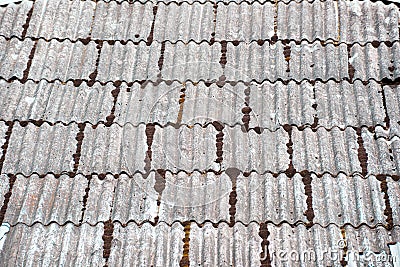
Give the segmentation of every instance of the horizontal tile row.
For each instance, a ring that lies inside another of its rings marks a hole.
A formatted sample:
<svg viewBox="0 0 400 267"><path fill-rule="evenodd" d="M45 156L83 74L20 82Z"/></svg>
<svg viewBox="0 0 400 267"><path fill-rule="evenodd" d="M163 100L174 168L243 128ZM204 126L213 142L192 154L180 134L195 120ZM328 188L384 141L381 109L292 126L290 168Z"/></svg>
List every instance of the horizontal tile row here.
<svg viewBox="0 0 400 267"><path fill-rule="evenodd" d="M110 114L113 104L112 90L116 88L110 83L104 86L96 83L90 88L86 83L82 83L79 87L75 87L72 82L63 83L58 81L51 83L43 80L38 83L31 81L27 81L24 85L17 80L10 83L0 79L0 101L2 105L0 108L0 118L7 121L20 120L18 121L35 120L42 120L53 123L58 122L70 123L71 122L88 122L95 124L101 121L106 121L106 117Z"/></svg>
<svg viewBox="0 0 400 267"><path fill-rule="evenodd" d="M113 44L105 43L101 50L98 67L95 66L98 55L95 42L90 42L86 45L80 42L74 43L67 41L61 42L54 40L47 42L41 39L36 41L32 61L28 65L28 57L35 42L27 39L23 41L13 38L9 40L0 37L0 61L3 65L0 69L0 76L6 79L14 77L21 79L25 76L36 81L42 79L67 81L73 79L82 79L89 80L89 76L97 69L97 74L96 80L103 82L122 80L128 82L146 80L156 81L160 74L163 79L184 82L189 80L194 82L201 81L216 82L224 75L228 81L262 82L266 80L273 82L279 80L320 80L325 81L332 79L339 81L345 79L359 79L365 81L370 80L395 79L399 77L400 69L399 63L400 46L398 42L389 47L382 42L377 48L370 44L363 47L357 44L353 45L348 53L348 47L344 44L337 46L331 44L323 45L319 42L310 44L306 43L298 44L291 42L286 46L281 42L274 44L265 43L261 45L254 43L249 44L241 43L236 46L231 43L227 43L226 64L222 64L222 48L220 43L209 44L205 43L197 44L192 42L188 44L179 43L175 44L167 43L161 58L161 43L154 43L149 46L142 42L138 44L129 43L122 45L119 41ZM160 72L160 62L162 67Z"/></svg>
<svg viewBox="0 0 400 267"><path fill-rule="evenodd" d="M269 174L261 175L253 173L248 176L240 174L234 177L228 172L220 174L195 172L189 175L182 172L178 174L151 172L147 177L137 173L131 177L123 174L116 178L112 175L100 176L95 175L89 176L77 175L73 177L48 175L41 177L34 175L27 177L17 174L3 222L13 225L20 223L31 225L38 222L46 225L55 222L59 224L70 222L75 224L86 223L93 225L110 219L125 224L133 221L137 223L159 221L168 223L190 221L201 223L208 221L215 223L222 222L240 222L247 224L253 222L294 223L309 224L305 211L309 210L303 177L297 174L290 178L283 174L276 177ZM387 224L385 193L381 191L381 182L373 175L365 179L357 175L349 177L341 174L337 177L326 174L321 177L311 176L311 205L314 216L312 222L325 227L331 224L340 226L349 224L353 226L366 225L373 227ZM400 183L387 176L386 180L387 190L394 225L400 224ZM2 175L0 192L2 197L9 191L8 184L9 177ZM231 200L233 189L236 196L232 207ZM160 191L159 184L161 180L164 187ZM235 211L231 213L233 206Z"/></svg>
<svg viewBox="0 0 400 267"><path fill-rule="evenodd" d="M271 172L277 173L286 171L289 167L288 145L293 148L293 168L299 172L305 170L321 174L328 173L335 175L339 173L351 174L362 172L358 149L365 149L367 156L366 164L369 174L399 174L399 138L388 141L363 127L359 135L353 128L327 130L321 127L316 130L309 128L301 130L294 127L291 132L291 142L289 142L289 134L282 127L273 132L266 130L258 134L254 131L246 132L239 126L222 128L222 148L217 151L216 143L218 131L211 125L204 127L197 125L188 127L184 126L177 128L170 126L163 128L155 126L155 132L151 137L151 148L146 142L146 126L142 124L136 127L128 124L123 127L113 124L109 127L101 123L97 126L86 126L83 132L84 136L81 147L78 171L85 174L98 173L144 172L149 149L152 153L149 169L166 169L175 172L182 170L189 172L196 170L204 171L209 170L217 171L236 168L244 172L255 171L259 173ZM3 168L3 173L20 173L28 175L34 172L41 174L49 172L58 173L72 171L76 158L78 125L74 123L67 126L60 124L51 127L47 122L39 126L32 123L16 123L13 128ZM360 136L364 142L360 148ZM217 161L220 156L223 162Z"/></svg>
<svg viewBox="0 0 400 267"><path fill-rule="evenodd" d="M399 18L399 12L395 5L386 5L381 2L359 1L344 2L328 1L300 1L278 1L276 5L273 1L260 3L254 2L250 4L245 1L240 3L221 1L217 1L214 7L212 1L195 2L189 3L185 1L170 1L154 3L150 1L145 3L122 1L100 1L96 3L91 1L85 1L37 0L34 5L26 35L30 37L42 37L46 39L57 38L67 38L73 40L90 37L95 39L108 40L131 40L136 41L149 39L159 41L168 40L172 42L180 41L187 42L191 40L198 42L205 40L251 41L269 39L276 34L281 39L304 40L312 41L317 40L332 40L348 43L364 43L374 41L394 41L399 40L398 22ZM0 35L7 36L21 36L22 28L32 3L16 5L12 4L6 7L0 8L0 12L5 22L0 29ZM276 14L276 33L274 30L274 18Z"/></svg>
<svg viewBox="0 0 400 267"><path fill-rule="evenodd" d="M394 264L399 256L395 242L399 240L399 227L389 231L381 227L374 229L363 227L357 229L347 226L342 229L332 225L326 228L315 226L308 229L301 225L295 227L285 224L278 226L267 224L261 227L254 223L247 226L238 223L232 227L220 223L216 228L208 222L201 227L193 223L187 228L190 240L187 244L184 243L185 233L182 224L176 223L171 226L164 224L153 226L146 224L139 226L133 224L123 227L119 224L114 225L108 265L113 266L178 266L183 254L184 247L188 249L188 259L191 265L212 266L257 266L264 262L268 262L274 266L340 266L340 262L345 259L350 266L363 266L368 263L373 264ZM55 224L47 226L37 224L31 227L20 225L11 228L0 254L4 260L1 266L16 266L21 265L32 266L36 263L51 264L56 256L62 266L98 266L104 264L102 241L103 223L96 226L83 225L79 227L68 224L62 227Z"/></svg>
<svg viewBox="0 0 400 267"><path fill-rule="evenodd" d="M129 87L124 83L120 86L114 112L115 122L121 125L129 123L135 126L147 123L156 123L164 126L169 124L202 125L216 121L231 126L243 123L243 109L247 104L251 109L249 127L275 130L286 124L300 126L313 125L328 128L337 127L386 126L386 121L381 85L373 81L366 85L357 80L352 84L346 81L339 83L333 81L312 83L304 81L299 84L290 81L287 85L280 82L275 83L265 82L259 85L255 84L246 85L242 83L234 85L226 84L222 86L215 84L209 86L201 82L197 84L178 82L140 85L138 82ZM0 120L43 120L54 123L60 121L65 123L76 122L89 122L93 125L106 120L113 107L113 91L115 87L110 83L103 85L96 83L90 87L85 83L76 88L72 82L63 83L58 81L51 83L43 80L38 83L29 80L24 84L18 81L8 82L0 80L0 99L4 104L0 109ZM391 134L400 136L397 120L400 116L399 105L397 99L397 87L385 86L386 104L391 120ZM184 103L180 103L181 90L185 91ZM318 123L314 124L317 117Z"/></svg>

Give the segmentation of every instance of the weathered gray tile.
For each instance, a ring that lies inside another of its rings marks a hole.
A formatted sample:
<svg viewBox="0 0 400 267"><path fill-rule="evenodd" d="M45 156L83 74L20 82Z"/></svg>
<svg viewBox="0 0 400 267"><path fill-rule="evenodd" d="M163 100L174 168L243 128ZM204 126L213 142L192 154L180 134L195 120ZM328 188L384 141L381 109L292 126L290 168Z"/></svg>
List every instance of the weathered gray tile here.
<svg viewBox="0 0 400 267"><path fill-rule="evenodd" d="M89 195L84 216L83 221L93 225L99 222L104 222L110 219L125 224L132 221L139 224L148 221L153 221L157 214L157 199L158 195L154 188L154 173L151 173L146 179L140 174L136 174L132 177L123 174L116 178L111 175L106 175L104 179L100 179L96 174L91 178Z"/></svg>
<svg viewBox="0 0 400 267"><path fill-rule="evenodd" d="M24 71L27 67L29 55L34 44L33 40L27 39L21 41L16 38L13 38L9 40L5 38L0 36L0 77L7 79L14 77L22 79L24 75Z"/></svg>
<svg viewBox="0 0 400 267"><path fill-rule="evenodd" d="M306 198L302 177L298 174L291 178L282 173L277 177L267 173L262 175L256 173L252 173L247 177L242 175L238 175L236 188L237 192L236 214L235 220L247 224L251 222L261 222L270 221L276 224L287 222L294 224L298 222L308 223L307 219L304 213L307 209Z"/></svg>
<svg viewBox="0 0 400 267"><path fill-rule="evenodd" d="M73 43L68 40L61 42L54 40L48 42L42 39L37 41L37 45L30 69L28 78L30 78L37 81L42 79L67 81L73 79L84 79L89 80L89 75L94 71L97 57L96 42L90 42L86 45L80 42Z"/></svg>
<svg viewBox="0 0 400 267"><path fill-rule="evenodd" d="M182 170L189 172L196 170L204 171L210 169L215 170L219 170L219 165L214 161L217 159L215 142L217 132L213 126L202 128L199 124L192 127L182 126L177 129L170 126L165 128L156 127L152 145L152 169L166 169L175 172Z"/></svg>
<svg viewBox="0 0 400 267"><path fill-rule="evenodd" d="M115 42L114 44L104 43L102 48L99 62L97 79L102 82L115 81L119 80L128 82L144 80L156 80L159 72L158 63L161 51L161 44L153 42L150 46L147 46L145 42L141 42L138 44L134 44L130 42L123 46L120 42Z"/></svg>
<svg viewBox="0 0 400 267"><path fill-rule="evenodd" d="M57 124L51 127L48 123L44 123L40 126L29 123L24 127L17 123L13 127L9 144L2 171L4 173L20 173L28 176L32 173L45 174L49 172L56 173L67 172L72 171L74 166L73 155L76 151L77 142L75 138L78 132L78 126L74 123L67 126Z"/></svg>
<svg viewBox="0 0 400 267"><path fill-rule="evenodd" d="M326 83L320 82L316 82L315 87L316 107L318 119L318 124L330 129L335 126L342 128L349 126L356 126L354 127L385 125L385 109L380 92L382 86L372 80L368 85L364 85L361 81L355 81L351 83L344 81L337 83L334 81L329 81Z"/></svg>
<svg viewBox="0 0 400 267"><path fill-rule="evenodd" d="M129 124L122 127L116 124L112 124L109 128L102 124L95 128L86 126L85 130L79 167L79 170L86 174L97 173L110 173L117 174L124 171L132 174L138 171L144 172L145 161L144 163L147 147L145 133L145 126L141 125L136 128Z"/></svg>
<svg viewBox="0 0 400 267"><path fill-rule="evenodd" d="M183 240L185 236L182 225L180 223L176 223L170 226L163 223L153 226L148 223L138 226L134 223L130 223L126 227L122 227L120 224L116 223L114 227L113 240L111 246L111 251L108 263L111 266L179 266L183 251Z"/></svg>
<svg viewBox="0 0 400 267"><path fill-rule="evenodd" d="M210 222L205 224L200 227L195 223L191 223L190 229L189 256L190 263L196 266L256 266L260 265L260 255L262 251L261 244L262 239L259 235L259 227L256 223L252 223L247 226L240 224L236 224L232 227L224 223L220 224L215 228Z"/></svg>
<svg viewBox="0 0 400 267"><path fill-rule="evenodd" d="M274 27L275 5L272 3L261 4L257 2L250 4L246 2L243 2L239 4L233 1L230 1L226 4L219 1L217 8L215 38L216 40L239 41L250 41L262 39L263 40L270 39L274 34Z"/></svg>
<svg viewBox="0 0 400 267"><path fill-rule="evenodd" d="M10 37L14 36L21 37L23 30L23 25L26 23L27 15L33 4L33 1L22 1L19 3L11 3L7 5L0 8L0 35L4 37Z"/></svg>
<svg viewBox="0 0 400 267"><path fill-rule="evenodd" d="M139 83L135 83L130 87L124 84L121 86L116 105L116 108L114 113L116 117L115 122L121 125L129 123L135 126L144 123L156 123L163 126L169 123L177 123L179 111L180 109L179 98L181 94L181 89L185 87L180 82L174 82L171 84L167 84L162 82L159 84L148 83L143 87Z"/></svg>
<svg viewBox="0 0 400 267"><path fill-rule="evenodd" d="M289 156L286 145L289 141L288 134L281 128L275 131L265 130L260 134L259 134L252 130L248 132L244 132L241 126L236 126L232 128L225 127L224 131L223 148L223 159L222 163L223 169L232 168L237 168L244 172L256 171L258 173L262 174L266 172L280 172L288 169L289 163Z"/></svg>
<svg viewBox="0 0 400 267"><path fill-rule="evenodd" d="M106 121L106 117L110 114L112 108L113 100L111 92L115 87L110 84L103 86L98 83L89 88L84 82L77 89L72 82L62 83L56 80L53 84L43 80L37 84L32 81L28 81L24 84L18 81L14 81L10 83L4 81L0 81L0 100L3 104L0 108L0 118L6 120L18 120L22 121L29 120L43 120L54 123L60 121L65 123L76 122L88 122L95 124L101 121Z"/></svg>
<svg viewBox="0 0 400 267"><path fill-rule="evenodd" d="M174 2L167 3L169 4L159 3L158 6L154 29L154 39L160 42L167 40L167 41L172 42L182 41L186 43L190 41L200 42L204 40L210 40L212 37L212 33L214 30L214 17L213 4L210 2L202 4L196 2L191 4L183 2L178 5Z"/></svg>
<svg viewBox="0 0 400 267"><path fill-rule="evenodd" d="M341 172L349 175L355 172L361 172L361 168L358 156L358 149L357 136L355 130L351 128L347 128L343 131L337 128L334 128L329 131L323 128L318 128L315 132L310 128L306 128L301 131L295 128L292 133L293 151L293 164L295 169L299 172L305 170L318 173L328 173L335 175Z"/></svg>
<svg viewBox="0 0 400 267"><path fill-rule="evenodd" d="M313 210L315 215L313 222L325 226L331 224L342 225L349 224L355 227L364 224L373 227L379 224L386 224L386 216L384 215L385 205L384 195L381 191L381 183L373 176L368 176L368 178L362 178L360 175L348 176L339 173L338 177L334 177L328 173L319 178L314 175L311 183L312 189Z"/></svg>
<svg viewBox="0 0 400 267"><path fill-rule="evenodd" d="M211 45L207 43L203 43L197 44L193 42L186 44L179 42L175 44L167 43L166 42L164 56L164 64L161 73L163 79L170 80L176 80L181 82L190 81L194 82L203 81L217 81L223 73L220 63L221 53L221 46L218 42Z"/></svg>
<svg viewBox="0 0 400 267"><path fill-rule="evenodd" d="M131 2L125 1L120 4L116 1L109 1L111 2L98 1L96 4L96 10L94 16L91 37L95 39L106 40L133 40L131 41L147 40L150 33L153 19L153 4L149 1L143 4L139 2Z"/></svg>
<svg viewBox="0 0 400 267"><path fill-rule="evenodd" d="M291 1L285 2L279 1L277 4L277 36L281 39L287 39L300 41L305 40L312 42L316 40L336 40L340 37L339 28L341 15L338 8L338 3L334 1L315 1L311 2L305 1Z"/></svg>
<svg viewBox="0 0 400 267"><path fill-rule="evenodd" d="M400 137L400 94L399 87L397 86L383 86L383 93L385 97L385 102L390 122L390 137L396 136Z"/></svg>
<svg viewBox="0 0 400 267"><path fill-rule="evenodd" d="M369 131L364 127L361 134L363 141L365 150L368 158L367 161L367 165L368 173L377 175L380 174L398 174L397 165L395 161L399 157L393 158L393 152L397 152L396 147L398 147L400 142L395 139L391 141L387 140L384 138L377 138L375 134Z"/></svg>
<svg viewBox="0 0 400 267"><path fill-rule="evenodd" d="M66 175L62 175L59 177L50 174L42 178L37 175L33 175L29 177L25 177L21 175L17 175L13 188L10 200L5 216L4 221L12 225L19 223L30 225L37 223L46 225L54 222L60 225L71 222L77 225L80 222L83 206L82 202L85 194L85 189L87 185L87 180L83 175L78 175L74 177L70 177Z"/></svg>
<svg viewBox="0 0 400 267"><path fill-rule="evenodd" d="M3 248L0 252L1 261L0 266L35 266L39 263L45 266L49 266L54 265L55 261L62 266L102 266L106 263L103 257L103 242L102 238L103 232L103 224L99 224L92 226L85 224L79 226L69 223L63 226L54 223L47 226L40 224L35 224L31 226L20 224L12 227L6 237Z"/></svg>
<svg viewBox="0 0 400 267"><path fill-rule="evenodd" d="M198 223L202 223L206 221L210 221L216 223L222 221L229 222L229 195L232 189L232 184L230 178L225 173L218 175L211 172L201 173L196 171L189 175L184 172L180 172L176 175L166 171L165 178L165 188L162 192L160 200L161 204L159 214L159 221L163 221L170 224L174 222L195 221Z"/></svg>
<svg viewBox="0 0 400 267"><path fill-rule="evenodd" d="M384 42L377 45L369 43L364 46L360 46L359 44L354 44L351 48L349 62L354 68L354 78L364 81L368 81L372 79L379 81L385 78L390 79L395 79L400 77L400 46L399 42L395 42L392 46L387 46Z"/></svg>
<svg viewBox="0 0 400 267"><path fill-rule="evenodd" d="M74 40L81 38L86 38L90 36L90 34L93 18L96 7L96 3L91 1L84 1L74 0L70 1L58 0L38 0L34 2L34 7L27 32L27 36L32 37L41 37L47 39L51 39L56 38Z"/></svg>
<svg viewBox="0 0 400 267"><path fill-rule="evenodd" d="M286 45L280 42L273 44L266 42L261 45L257 43L253 42L248 44L244 43L235 46L231 43L228 44L227 55L227 62L225 72L228 81L255 81L260 82L267 81L274 82L281 79L286 80L293 80L297 81L318 79L324 81L331 79L340 80L348 77L347 46L343 44L338 46L331 44L323 46L318 42L309 44L305 42L298 45L293 42Z"/></svg>
<svg viewBox="0 0 400 267"><path fill-rule="evenodd" d="M353 1L351 2L341 1L332 3L337 3L340 17L340 37L339 41L351 44L354 43L359 43L361 44L374 41L399 41L399 31L398 27L399 13L398 7L393 4L389 4L378 1L377 2L367 1Z"/></svg>

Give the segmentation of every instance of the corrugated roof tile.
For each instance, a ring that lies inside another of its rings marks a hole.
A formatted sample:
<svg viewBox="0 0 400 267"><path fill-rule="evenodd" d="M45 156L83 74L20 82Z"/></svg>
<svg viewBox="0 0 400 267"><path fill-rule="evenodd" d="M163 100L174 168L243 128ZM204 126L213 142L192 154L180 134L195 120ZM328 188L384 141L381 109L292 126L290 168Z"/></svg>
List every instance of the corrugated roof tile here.
<svg viewBox="0 0 400 267"><path fill-rule="evenodd" d="M123 227L117 223L114 227L114 231L110 257L108 262L110 266L179 266L179 263L182 256L184 232L182 224L176 223L171 226L162 223L157 225L155 227L148 223L138 226L136 224L132 223L125 227Z"/></svg>
<svg viewBox="0 0 400 267"><path fill-rule="evenodd" d="M218 175L211 172L204 173L196 172L189 174L180 171L178 174L172 174L166 171L165 178L165 188L162 192L160 200L161 201L159 215L159 221L170 223L176 222L193 221L200 223L207 221L217 223L221 221L229 222L229 194L232 189L232 184L230 178L225 173Z"/></svg>
<svg viewBox="0 0 400 267"><path fill-rule="evenodd" d="M232 128L226 128L223 130L224 134L223 147L223 160L222 165L224 170L231 168L237 168L244 172L250 172L254 170L258 173L262 174L266 172L282 172L289 168L289 156L286 145L289 141L288 134L281 128L273 132L266 130L259 134L258 135L255 131L243 132L241 126L236 126Z"/></svg>
<svg viewBox="0 0 400 267"><path fill-rule="evenodd" d="M0 100L3 104L0 108L0 118L6 120L17 120L21 121L32 120L44 120L52 123L59 122L69 123L72 122L88 122L95 124L101 121L106 121L106 117L110 114L112 108L113 100L111 92L114 88L110 83L104 86L97 83L90 87L83 83L77 89L72 82L62 83L56 80L53 84L43 80L38 83L32 81L28 81L24 84L18 81L14 81L9 83L0 79Z"/></svg>
<svg viewBox="0 0 400 267"><path fill-rule="evenodd" d="M23 26L26 22L27 15L33 4L33 1L23 1L20 3L11 3L7 5L0 8L0 35L5 37L9 37L16 36L20 37L23 31Z"/></svg>
<svg viewBox="0 0 400 267"><path fill-rule="evenodd" d="M181 82L190 81L194 82L203 81L217 81L223 73L220 63L221 53L221 43L215 43L211 45L207 43L203 43L197 44L192 42L185 44L179 42L175 44L165 43L164 62L161 73L163 79L170 80L176 80Z"/></svg>
<svg viewBox="0 0 400 267"><path fill-rule="evenodd" d="M313 222L325 227L331 224L335 224L339 226L349 224L355 227L364 224L373 227L379 224L386 225L386 216L384 215L385 205L384 194L381 192L380 183L374 176L369 176L368 178L364 178L358 175L348 176L340 173L337 178L329 174L326 174L319 178L314 175L311 183L312 189L312 194L313 208L315 216Z"/></svg>
<svg viewBox="0 0 400 267"><path fill-rule="evenodd" d="M5 216L4 221L12 225L19 223L30 225L38 222L45 225L55 222L60 225L71 222L77 225L80 221L83 206L82 203L85 193L85 189L87 185L87 180L83 175L78 175L72 178L66 175L62 175L56 178L54 175L47 175L42 178L37 175L33 175L29 177L25 177L21 175L17 175L13 188L10 200Z"/></svg>
<svg viewBox="0 0 400 267"><path fill-rule="evenodd" d="M86 45L80 42L73 43L68 40L61 42L54 40L48 42L41 39L37 41L36 50L32 62L28 78L35 80L47 79L45 80L56 80L67 81L73 79L85 79L89 80L89 75L94 72L96 66L97 51L95 42L91 42Z"/></svg>
<svg viewBox="0 0 400 267"><path fill-rule="evenodd" d="M161 43L152 43L149 47L143 41L136 45L129 41L126 45L122 45L119 41L114 44L104 43L101 52L98 70L98 80L104 82L121 80L128 82L144 80L156 80L157 76L159 72L158 63L161 51Z"/></svg>
<svg viewBox="0 0 400 267"><path fill-rule="evenodd" d="M172 1L168 4L158 3L158 6L156 18L154 26L154 39L161 42L167 40L170 42L182 41L186 43L190 41L200 42L203 40L210 40L212 37L212 33L214 29L214 16L213 5L211 2L199 3L195 2L191 4L184 2L178 4Z"/></svg>
<svg viewBox="0 0 400 267"><path fill-rule="evenodd" d="M91 1L84 1L74 0L70 1L56 0L39 0L34 2L34 7L27 32L27 36L32 37L41 37L48 39L58 38L62 39L66 38L70 40L75 40L79 38L86 38L90 36L91 27L94 14L96 7L96 3Z"/></svg>
<svg viewBox="0 0 400 267"><path fill-rule="evenodd" d="M318 128L315 132L310 128L306 128L302 131L294 129L292 134L293 148L293 164L295 169L300 172L301 171L306 170L320 174L327 172L333 175L335 175L341 172L349 175L355 172L361 172L361 168L358 156L358 147L356 131L351 128L347 128L343 131L337 128L334 128L330 131L323 128Z"/></svg>
<svg viewBox="0 0 400 267"><path fill-rule="evenodd" d="M26 69L29 55L34 43L32 40L26 39L24 41L20 41L15 38L8 40L5 38L0 36L0 77L7 79L14 77L22 79L24 75L24 70Z"/></svg>
<svg viewBox="0 0 400 267"><path fill-rule="evenodd" d="M125 224L132 221L138 223L142 223L146 221L153 221L157 214L157 199L158 195L153 187L155 183L154 178L154 173L150 173L145 179L141 174L135 174L132 178L124 174L115 179L112 175L106 175L104 179L100 179L96 174L91 178L90 187L85 214L83 220L91 224L95 224L98 222L105 222L110 218L115 221Z"/></svg>
<svg viewBox="0 0 400 267"><path fill-rule="evenodd" d="M260 265L261 243L262 239L259 235L259 226L253 222L247 226L240 224L236 224L232 227L224 223L218 225L218 227L213 227L212 223L207 223L200 227L196 223L191 223L190 229L189 256L190 264L196 266L256 266Z"/></svg>
<svg viewBox="0 0 400 267"><path fill-rule="evenodd" d="M174 82L171 84L162 83L154 85L149 83L142 87L139 83L134 83L130 88L124 84L120 87L121 91L120 91L116 105L115 114L116 117L115 122L121 125L126 123L130 123L134 126L145 123L156 123L163 126L169 123L176 123L177 121L180 108L179 102L180 90L185 87L179 82Z"/></svg>
<svg viewBox="0 0 400 267"><path fill-rule="evenodd" d="M371 132L367 129L363 128L361 134L368 159L367 162L368 173L373 174L398 174L396 163L393 158L393 150L396 151L394 146L396 143L399 144L398 140L389 141L384 138L377 138L375 134Z"/></svg>
<svg viewBox="0 0 400 267"><path fill-rule="evenodd" d="M253 42L249 44L241 43L236 46L230 43L228 44L226 69L225 74L228 81L253 81L262 82L267 80L271 82L279 80L287 80L292 79L296 81L309 80L320 80L325 81L330 79L339 80L349 77L347 57L348 58L347 46L343 44L336 46L332 44L328 44L325 46L318 42L310 44L304 43L298 45L291 41L288 45L284 45L281 41L274 44L265 43L262 45ZM286 57L287 53L290 57Z"/></svg>
<svg viewBox="0 0 400 267"><path fill-rule="evenodd" d="M28 226L21 224L12 227L8 233L6 241L0 253L1 262L0 266L34 266L39 263L46 266L53 265L56 261L59 265L66 266L102 266L106 263L103 257L103 242L102 238L103 232L103 224L98 224L95 226L84 224L79 227L69 223L62 227L54 223L48 226L44 226L41 224L35 224L32 226Z"/></svg>
<svg viewBox="0 0 400 267"><path fill-rule="evenodd" d="M175 172L182 170L189 172L196 170L205 171L210 169L218 171L220 167L215 161L217 159L215 143L217 132L214 127L211 126L204 128L198 125L192 127L182 126L177 129L172 127L161 128L156 126L155 132L152 145L152 167L155 169L166 169Z"/></svg>
<svg viewBox="0 0 400 267"><path fill-rule="evenodd" d="M96 2L96 9L92 26L91 37L95 39L108 40L131 40L133 41L146 40L150 33L153 19L153 3L150 1L143 4L138 2L133 3L126 1L119 5L117 1L110 1L109 3L101 1Z"/></svg>
<svg viewBox="0 0 400 267"><path fill-rule="evenodd" d="M344 2L341 1L332 3L337 3L340 17L340 42L344 42L349 44L356 43L361 44L374 41L399 41L399 28L398 30L399 12L398 8L393 4L389 4L378 1L374 2L370 1L358 1Z"/></svg>
<svg viewBox="0 0 400 267"><path fill-rule="evenodd" d="M385 98L385 102L390 122L390 137L396 136L400 137L400 90L399 86L383 86L383 91Z"/></svg>
<svg viewBox="0 0 400 267"><path fill-rule="evenodd" d="M387 78L385 79L393 80L400 77L400 56L400 46L399 42L396 42L389 46L381 42L377 48L374 44L369 43L364 46L360 46L359 44L355 44L350 48L349 62L354 68L354 78L366 81L373 79L378 81Z"/></svg>
<svg viewBox="0 0 400 267"><path fill-rule="evenodd" d="M342 128L349 126L361 127L362 126L374 126L378 125L385 126L385 110L381 93L381 85L376 82L372 81L369 84L365 85L360 81L354 81L354 83L350 83L347 81L343 81L339 83L333 81L329 81L326 83L320 82L316 82L315 87L315 95L317 107L318 124L330 129L335 126Z"/></svg>
<svg viewBox="0 0 400 267"><path fill-rule="evenodd" d="M237 179L237 194L236 213L235 217L236 221L247 224L251 222L261 222L270 221L276 224L286 222L294 224L300 222L307 223L307 219L304 213L307 209L306 198L302 177L297 173L291 179L283 173L276 177L269 173L261 175L256 173L252 173L247 177L240 174Z"/></svg>
<svg viewBox="0 0 400 267"><path fill-rule="evenodd" d="M257 2L250 4L246 2L242 2L239 4L233 1L223 3L220 1L217 7L215 35L215 39L219 41L221 40L234 41L249 41L262 39L263 40L270 39L274 34L274 27L275 5L272 3L261 4Z"/></svg>
<svg viewBox="0 0 400 267"><path fill-rule="evenodd" d="M296 41L306 40L310 42L317 40L337 40L339 36L340 14L337 1L320 1L318 0L311 3L307 1L292 1L286 2L278 1L277 6L277 34L279 38L283 39L298 40ZM319 23L313 23L317 21Z"/></svg>
<svg viewBox="0 0 400 267"><path fill-rule="evenodd" d="M122 172L127 172L132 174L138 171L144 172L146 149L145 125L141 125L137 127L128 124L123 127L114 124L109 127L101 124L94 129L91 127L85 127L84 137L82 145L82 154L80 159L79 170L86 174L97 173L108 173L118 174Z"/></svg>
<svg viewBox="0 0 400 267"><path fill-rule="evenodd" d="M39 127L31 123L29 123L24 127L16 123L13 128L2 172L5 173L20 173L25 175L29 175L35 172L39 174L44 174L49 172L58 173L72 171L74 163L73 159L73 155L76 151L77 142L75 139L79 130L76 124L71 124L67 126L60 124L52 126L46 123L43 124Z"/></svg>

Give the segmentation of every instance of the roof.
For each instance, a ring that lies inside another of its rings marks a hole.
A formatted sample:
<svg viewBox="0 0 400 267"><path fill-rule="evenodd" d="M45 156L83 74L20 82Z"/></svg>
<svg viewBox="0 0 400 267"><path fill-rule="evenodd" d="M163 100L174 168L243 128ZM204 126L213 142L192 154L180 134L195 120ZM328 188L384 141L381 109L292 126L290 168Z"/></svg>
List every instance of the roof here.
<svg viewBox="0 0 400 267"><path fill-rule="evenodd" d="M361 266L400 266L400 76L399 5L385 1L287 0L208 1L204 0L170 1L82 0L26 0L0 5L0 266Z"/></svg>

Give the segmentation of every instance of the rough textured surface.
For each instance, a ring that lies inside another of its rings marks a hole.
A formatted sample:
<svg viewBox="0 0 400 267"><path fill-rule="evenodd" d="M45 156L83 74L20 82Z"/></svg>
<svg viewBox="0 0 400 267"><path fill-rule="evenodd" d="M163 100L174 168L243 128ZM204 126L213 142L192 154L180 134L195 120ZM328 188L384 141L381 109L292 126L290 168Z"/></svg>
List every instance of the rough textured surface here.
<svg viewBox="0 0 400 267"><path fill-rule="evenodd" d="M272 0L98 0L23 0L0 4L0 266L262 266L397 266L400 260L400 180L399 5L386 1Z"/></svg>

